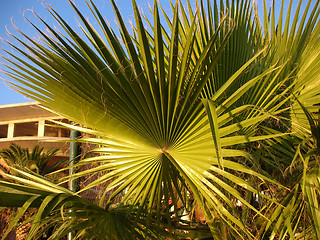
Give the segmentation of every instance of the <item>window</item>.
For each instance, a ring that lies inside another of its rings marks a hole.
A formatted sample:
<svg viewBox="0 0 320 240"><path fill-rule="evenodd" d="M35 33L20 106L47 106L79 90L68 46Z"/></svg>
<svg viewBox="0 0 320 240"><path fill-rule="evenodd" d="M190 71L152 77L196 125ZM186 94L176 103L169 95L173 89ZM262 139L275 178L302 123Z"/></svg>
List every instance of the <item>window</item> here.
<svg viewBox="0 0 320 240"><path fill-rule="evenodd" d="M14 137L27 136L37 136L38 134L38 122L27 122L23 123L15 123L14 128Z"/></svg>
<svg viewBox="0 0 320 240"><path fill-rule="evenodd" d="M0 138L7 138L8 130L8 125L7 124L5 125L0 125Z"/></svg>
<svg viewBox="0 0 320 240"><path fill-rule="evenodd" d="M61 128L62 127L57 127L45 126L45 128L44 135L50 137L70 137L69 129ZM45 121L45 124L53 125L57 125L54 123L49 121ZM66 120L62 120L62 122L69 122Z"/></svg>

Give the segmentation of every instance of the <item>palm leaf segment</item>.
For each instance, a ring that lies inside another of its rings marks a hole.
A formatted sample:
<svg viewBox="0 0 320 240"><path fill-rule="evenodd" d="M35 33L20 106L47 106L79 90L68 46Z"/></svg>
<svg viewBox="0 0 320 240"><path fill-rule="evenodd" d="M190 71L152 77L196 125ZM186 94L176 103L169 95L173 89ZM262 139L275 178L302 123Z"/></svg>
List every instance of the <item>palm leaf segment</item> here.
<svg viewBox="0 0 320 240"><path fill-rule="evenodd" d="M83 24L83 31L88 40L82 39L53 9L48 10L59 23L67 37L50 26L39 17L51 33L50 37L34 25L42 36L43 43L38 43L21 33L32 44L27 44L16 37L12 36L33 54L29 54L10 43L9 44L25 58L20 58L8 52L14 60L8 59L7 74L19 83L12 83L18 90L70 119L95 130L73 127L74 128L100 137L96 139L82 139L102 146L94 150L99 156L83 160L79 165L94 162L101 162L101 166L73 175L74 178L106 171L104 176L92 183L88 188L110 180L114 180L105 191L117 189L108 200L110 201L123 190L128 190L122 202L126 204L139 205L139 212L146 206L149 211L154 210L158 213L165 209L169 218L169 200L173 200L176 209L179 198L185 205L188 199L182 194L176 193L191 192L206 214L211 230L219 235L216 222L223 221L230 225L236 232L240 229L250 235L237 215L230 196L236 197L250 208L254 210L241 196L241 194L222 179L257 193L247 182L223 170L223 168L263 177L240 164L227 160L231 157L247 156L242 152L229 147L265 138L265 136L254 137L254 131L245 136L234 136L240 131L248 133L248 127L257 124L270 116L260 109L253 108L251 104L259 104L271 113L282 111L282 105L288 98L285 93L276 97L266 91L259 90L263 86L265 90L277 85L277 90L288 78L279 81L278 77L285 68L285 62L280 68L270 67L270 59L260 60L260 65L253 65L258 59L272 53L265 50L259 53L259 29L252 24L246 25L251 19L251 11L240 11L250 8L249 2L231 4L231 15L236 19L235 24L227 17L219 16L216 3L212 9L208 2L209 22L207 22L203 2L199 3L195 11L188 5L189 17L184 9L180 7L181 17L179 17L179 2L173 8L174 16L171 22L164 12L169 27L163 26L160 22L159 11L156 2L153 10L154 24L150 31L146 30L135 2L133 1L136 24L133 38L129 33L114 2L112 2L118 22L122 43L116 36L91 0L89 6L101 28L100 35L78 10L74 4L70 2ZM246 44L248 38L241 34L241 28L249 37L249 46L234 64L225 65L232 54L233 44ZM249 105L237 107L246 98ZM237 120L236 116L242 115L246 116L245 120ZM220 4L221 12L225 12L224 4ZM227 69L220 70L222 66L234 66ZM262 82L270 85L261 85L261 79L268 79ZM253 94L245 95L249 89ZM233 86L241 86L237 91ZM101 205L105 204L102 198ZM147 218L151 221L151 215Z"/></svg>

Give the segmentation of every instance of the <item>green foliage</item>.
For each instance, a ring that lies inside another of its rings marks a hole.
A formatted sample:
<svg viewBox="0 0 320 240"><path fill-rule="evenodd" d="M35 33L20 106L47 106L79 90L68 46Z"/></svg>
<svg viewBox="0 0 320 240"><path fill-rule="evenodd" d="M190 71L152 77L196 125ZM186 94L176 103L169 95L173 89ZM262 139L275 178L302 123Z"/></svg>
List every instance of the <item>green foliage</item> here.
<svg viewBox="0 0 320 240"><path fill-rule="evenodd" d="M57 170L57 166L61 163L59 162L51 167L48 167L47 165L51 158L55 156L60 149L53 148L43 153L44 148L37 145L31 151L27 148L21 148L17 143L13 143L7 148L0 151L0 157L10 166L17 167L21 169L27 168L41 175L44 175L50 172Z"/></svg>
<svg viewBox="0 0 320 240"><path fill-rule="evenodd" d="M7 52L10 57L4 57L10 82L16 89L69 119L86 127L58 124L96 137L84 137L77 141L95 144L92 154L79 162L75 167L96 164L91 168L74 174L62 181L100 175L78 193L73 193L36 175L12 168L20 176L4 175L16 183L1 182L1 206L20 207L21 214L31 205L39 210L34 216L29 238L34 239L47 226L54 226L57 239L71 231L79 238L93 239L97 237L123 239L129 236L140 238L182 238L186 235L195 237L206 236L210 232L215 239L278 239L319 236L319 173L318 156L312 149L318 149L318 128L314 115L319 110L320 46L319 2L312 4L310 0L300 19L301 0L290 23L292 0L283 23L284 0L282 2L278 21L273 5L269 13L265 2L263 23L260 22L256 6L249 1L207 1L197 1L194 9L189 0L185 9L180 0L172 6L173 19L155 1L152 11L153 19L144 18L133 0L135 22L132 34L127 28L115 3L111 0L119 27L120 39L110 27L94 3L89 0L88 5L100 28L95 30L74 4L70 2L82 24L83 39L54 9L48 9L63 31L59 32L49 23L37 16L49 31L50 35L31 23L39 32L42 42L35 41L20 31L21 37L13 36L21 46L7 42L20 56ZM92 203L80 197L82 192L107 183L99 203ZM196 205L200 206L206 220L205 226L196 223L196 218L185 222L183 212L192 217ZM19 220L17 216L12 226Z"/></svg>

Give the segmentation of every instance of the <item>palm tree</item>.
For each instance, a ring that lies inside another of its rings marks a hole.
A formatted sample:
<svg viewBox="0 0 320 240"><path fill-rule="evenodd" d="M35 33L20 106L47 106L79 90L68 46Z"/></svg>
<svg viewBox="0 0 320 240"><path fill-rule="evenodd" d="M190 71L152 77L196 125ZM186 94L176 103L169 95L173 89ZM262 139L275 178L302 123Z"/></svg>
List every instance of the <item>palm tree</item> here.
<svg viewBox="0 0 320 240"><path fill-rule="evenodd" d="M63 126L96 136L79 140L97 145L92 156L81 160L76 167L94 163L96 167L73 174L71 180L101 173L99 178L76 194L35 175L12 168L19 176L5 175L17 183L0 182L0 191L7 198L1 199L1 206L21 207L21 214L30 206L38 207L29 237L34 237L48 226L55 226L55 233L51 238L60 238L71 231L77 232L75 237L126 239L129 235L141 238L177 238L185 234L197 237L208 235L208 228L215 239L244 239L307 236L319 236L317 190L311 191L316 182L317 161L313 161L312 170L303 156L297 165L297 149L307 148L313 142L305 143L311 132L305 108L313 115L319 108L319 91L314 87L319 85L319 3L313 5L310 14L310 0L299 22L299 8L290 24L290 10L283 24L283 0L277 24L274 7L268 12L265 0L263 28L255 7L248 1L235 1L223 3L198 1L195 9L188 0L186 10L179 0L172 6L173 20L162 10L166 25L161 22L159 6L156 0L152 11L154 19L143 19L134 0L135 23L132 35L127 28L114 1L110 0L117 18L121 39L120 41L91 0L88 4L100 27L100 31L95 30L74 4L70 2L83 25L82 29L87 39L82 38L52 9L48 9L64 31L60 33L39 17L51 34L47 34L34 25L41 35L43 42L39 43L20 32L30 43L13 36L21 44L22 49L8 42L22 57L7 52L12 58L4 58L7 63L7 75L12 78L11 84L19 91L69 119L85 126L80 127L59 123ZM106 183L111 182L104 190L98 205L79 197L80 192ZM191 215L195 206L200 206L207 220L206 227L182 219L185 212ZM125 192L119 205L116 197ZM19 215L12 223L12 228L19 219ZM287 178L290 169L294 177ZM300 202L294 199L299 196L303 197ZM303 215L307 207L311 213ZM292 214L297 208L299 215Z"/></svg>
<svg viewBox="0 0 320 240"><path fill-rule="evenodd" d="M22 169L26 168L39 174L43 176L48 173L57 170L57 166L61 163L61 161L57 162L51 167L47 166L48 162L56 155L59 149L55 148L50 149L43 153L44 148L37 145L31 151L27 148L22 148L17 143L13 143L7 148L0 151L0 157L5 161L7 165Z"/></svg>

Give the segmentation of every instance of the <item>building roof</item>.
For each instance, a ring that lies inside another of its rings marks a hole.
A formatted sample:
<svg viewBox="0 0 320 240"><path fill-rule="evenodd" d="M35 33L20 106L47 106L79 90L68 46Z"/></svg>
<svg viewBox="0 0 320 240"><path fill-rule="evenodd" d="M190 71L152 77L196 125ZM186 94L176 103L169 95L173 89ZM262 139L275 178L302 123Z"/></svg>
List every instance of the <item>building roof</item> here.
<svg viewBox="0 0 320 240"><path fill-rule="evenodd" d="M20 120L24 120L38 118L48 118L57 117L57 115L41 107L40 103L36 102L29 102L27 103L12 104L4 105L0 105L0 124L3 122Z"/></svg>

